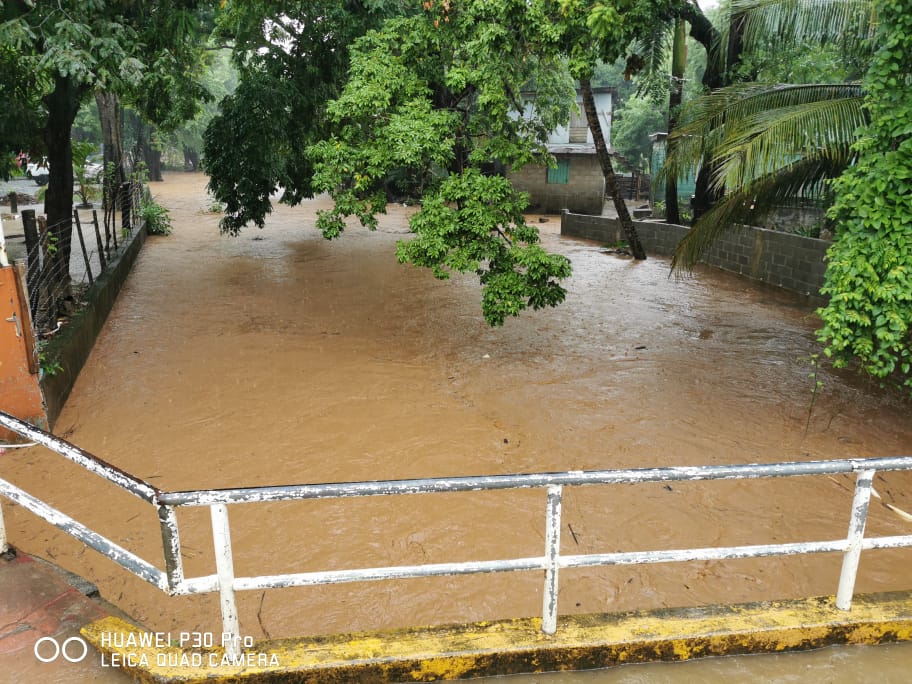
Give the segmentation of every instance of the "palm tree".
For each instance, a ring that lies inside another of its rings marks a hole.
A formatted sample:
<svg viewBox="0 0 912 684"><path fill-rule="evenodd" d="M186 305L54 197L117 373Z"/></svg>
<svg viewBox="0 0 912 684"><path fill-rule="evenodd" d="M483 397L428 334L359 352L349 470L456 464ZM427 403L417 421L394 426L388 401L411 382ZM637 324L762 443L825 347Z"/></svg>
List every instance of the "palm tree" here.
<svg viewBox="0 0 912 684"><path fill-rule="evenodd" d="M852 160L851 147L859 127L866 123L860 82L828 84L777 84L743 83L722 88L687 103L676 131L670 137L669 153L662 174L668 179L680 179L704 163L710 170L711 188L722 198L707 212L701 215L675 252L672 267L690 269L718 236L738 223L762 214L786 199L823 194L829 180L839 176ZM824 43L827 39L844 41L843 50L862 59L869 57L876 20L870 0L734 0L730 11L744 22L725 22L726 27L740 23L744 50L749 52L764 41L795 40Z"/></svg>

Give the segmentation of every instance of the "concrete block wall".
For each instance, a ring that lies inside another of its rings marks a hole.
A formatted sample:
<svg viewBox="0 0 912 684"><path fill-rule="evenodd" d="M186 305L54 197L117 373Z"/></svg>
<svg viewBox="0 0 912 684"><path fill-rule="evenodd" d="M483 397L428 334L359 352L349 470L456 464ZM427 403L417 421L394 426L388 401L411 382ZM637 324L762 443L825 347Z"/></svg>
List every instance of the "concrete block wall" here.
<svg viewBox="0 0 912 684"><path fill-rule="evenodd" d="M51 339L45 348L49 358L56 358L60 363L62 369L52 375L44 375L40 380L49 425L53 427L84 365L125 281L131 270L147 237L144 223L126 238L119 253L86 293L86 305L70 319L70 323Z"/></svg>
<svg viewBox="0 0 912 684"><path fill-rule="evenodd" d="M825 271L825 254L830 242L761 228L740 227L724 235L707 252L702 259L704 263L797 293L819 299ZM563 212L560 234L588 239L607 244L616 244L624 239L618 221L612 218ZM640 240L647 252L659 255L671 255L678 243L687 233L688 227L651 221L634 221Z"/></svg>
<svg viewBox="0 0 912 684"><path fill-rule="evenodd" d="M542 165L528 165L518 171L509 173L509 178L517 190L530 193L530 210L546 213L557 213L568 210L581 214L601 214L604 179L595 154L577 154L573 155L557 154L557 160L570 160L569 171L569 184L547 184L547 167Z"/></svg>

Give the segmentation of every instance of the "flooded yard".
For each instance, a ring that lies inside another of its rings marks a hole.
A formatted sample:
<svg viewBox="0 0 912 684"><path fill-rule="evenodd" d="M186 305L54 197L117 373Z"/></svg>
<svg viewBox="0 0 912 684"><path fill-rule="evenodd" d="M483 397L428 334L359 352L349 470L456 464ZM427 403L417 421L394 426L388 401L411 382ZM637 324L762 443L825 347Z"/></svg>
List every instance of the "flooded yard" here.
<svg viewBox="0 0 912 684"><path fill-rule="evenodd" d="M407 207L393 206L374 234L354 225L338 242L327 242L312 228L320 199L295 208L277 207L265 230L247 229L238 239L219 235L202 174L172 174L152 192L173 213L174 235L149 238L54 432L164 490L463 475L910 455L912 444L909 404L850 374L820 369L821 387L814 396L815 315L800 298L707 268L684 280L669 278L667 258L637 263L604 252L598 244L559 236L559 216L540 224L546 248L568 255L574 267L565 304L490 329L481 318L479 285L469 276L438 282L427 272L395 262L395 242L407 236ZM542 555L545 499L542 490L235 506L230 510L237 575L244 575ZM563 552L583 553L844 538L854 482L849 476L778 480L578 488L564 491ZM256 637L313 634L541 614L541 574L528 573L351 584L239 594L241 632ZM582 613L834 594L841 560L836 554L806 557L561 571L560 611ZM153 509L48 454L29 448L0 457L0 474L161 567L161 539ZM218 595L169 598L16 507L6 507L11 542L97 582L102 594L153 630L219 631ZM862 592L909 589L910 550L865 552L856 589ZM209 514L203 509L179 513L188 576L214 573ZM886 473L874 480L882 501L912 511L912 477ZM908 534L911 526L878 502L871 507L868 534Z"/></svg>

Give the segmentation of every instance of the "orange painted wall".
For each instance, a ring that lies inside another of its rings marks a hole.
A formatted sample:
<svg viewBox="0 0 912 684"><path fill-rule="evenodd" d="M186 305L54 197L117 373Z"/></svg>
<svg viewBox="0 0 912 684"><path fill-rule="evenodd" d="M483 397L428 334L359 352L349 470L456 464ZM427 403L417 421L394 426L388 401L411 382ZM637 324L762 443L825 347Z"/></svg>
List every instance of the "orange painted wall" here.
<svg viewBox="0 0 912 684"><path fill-rule="evenodd" d="M47 423L39 381L37 361L34 352L34 338L25 295L20 289L20 283L15 266L0 268L0 410L42 427L46 427ZM0 441L13 441L10 434L0 428Z"/></svg>

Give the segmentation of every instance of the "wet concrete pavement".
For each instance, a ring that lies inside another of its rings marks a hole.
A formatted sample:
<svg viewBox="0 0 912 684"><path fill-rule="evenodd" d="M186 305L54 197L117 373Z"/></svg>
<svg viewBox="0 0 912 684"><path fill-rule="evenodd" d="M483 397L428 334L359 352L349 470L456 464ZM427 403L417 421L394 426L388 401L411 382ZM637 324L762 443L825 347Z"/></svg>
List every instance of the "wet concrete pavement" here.
<svg viewBox="0 0 912 684"><path fill-rule="evenodd" d="M86 624L110 615L123 616L120 611L99 598L94 586L61 571L53 565L25 554L12 552L0 555L0 678L6 684L32 683L51 684L68 684L72 682L101 682L105 684L122 684L133 680L118 668L104 667L98 653L81 639L79 629Z"/></svg>

